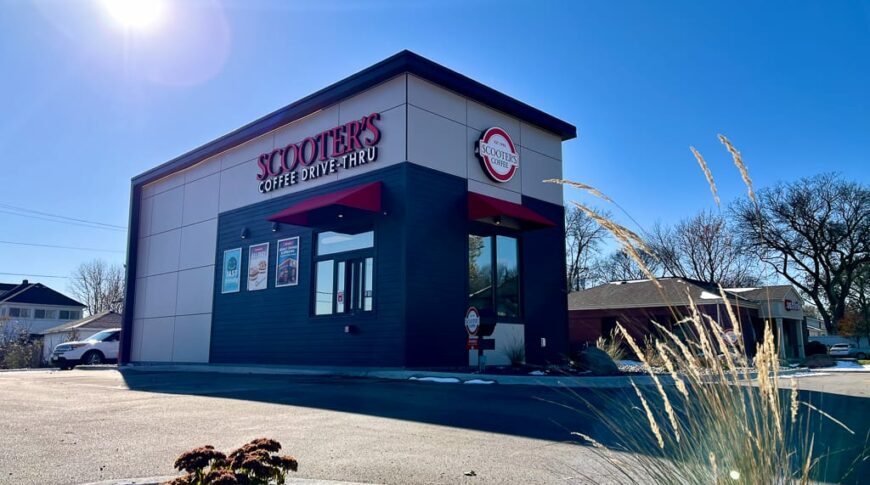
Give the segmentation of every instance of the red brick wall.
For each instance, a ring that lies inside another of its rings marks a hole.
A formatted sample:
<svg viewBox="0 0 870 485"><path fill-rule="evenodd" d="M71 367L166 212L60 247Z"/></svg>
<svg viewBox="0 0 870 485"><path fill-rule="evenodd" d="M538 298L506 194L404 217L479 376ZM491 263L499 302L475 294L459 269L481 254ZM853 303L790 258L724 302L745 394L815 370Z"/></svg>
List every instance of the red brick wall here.
<svg viewBox="0 0 870 485"><path fill-rule="evenodd" d="M655 328L650 322L655 321L666 326L691 314L691 310L684 306L672 307L654 307L613 309L569 310L569 336L572 350L576 350L585 346L594 344L595 340L602 335L602 321L609 318L615 319L626 328L635 340L640 341ZM755 309L742 308L734 311L740 320L746 337L746 345L750 348L754 348L755 334L761 335L761 322ZM706 314L718 321L726 328L731 328L731 324L724 306L716 305L701 305L698 309L702 314Z"/></svg>

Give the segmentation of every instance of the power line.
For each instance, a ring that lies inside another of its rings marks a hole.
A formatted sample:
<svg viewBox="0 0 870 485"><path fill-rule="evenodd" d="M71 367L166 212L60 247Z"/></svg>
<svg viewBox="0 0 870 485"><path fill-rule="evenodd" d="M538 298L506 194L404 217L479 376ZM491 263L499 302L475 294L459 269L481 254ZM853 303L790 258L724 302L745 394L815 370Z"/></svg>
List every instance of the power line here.
<svg viewBox="0 0 870 485"><path fill-rule="evenodd" d="M30 277L47 278L51 278L67 279L71 278L68 276L48 275L30 274L14 273L0 272L0 275L11 276L23 276Z"/></svg>
<svg viewBox="0 0 870 485"><path fill-rule="evenodd" d="M101 252L124 253L126 251L117 250L70 246L54 245L35 243L29 243L10 241L6 241L0 240L0 244L18 245L20 246L37 247L61 249L79 250Z"/></svg>
<svg viewBox="0 0 870 485"><path fill-rule="evenodd" d="M45 216L67 220L71 221L102 226L118 229L126 230L126 227L117 225L83 219L74 218L30 209L15 206L3 203L0 203L0 207L5 207L3 208Z"/></svg>
<svg viewBox="0 0 870 485"><path fill-rule="evenodd" d="M113 227L100 226L64 220L51 219L47 217L38 216L36 215L26 214L0 209L0 213L4 213L22 217L36 219L65 224L90 228L95 229L103 229L117 231L125 231L126 229L121 229Z"/></svg>

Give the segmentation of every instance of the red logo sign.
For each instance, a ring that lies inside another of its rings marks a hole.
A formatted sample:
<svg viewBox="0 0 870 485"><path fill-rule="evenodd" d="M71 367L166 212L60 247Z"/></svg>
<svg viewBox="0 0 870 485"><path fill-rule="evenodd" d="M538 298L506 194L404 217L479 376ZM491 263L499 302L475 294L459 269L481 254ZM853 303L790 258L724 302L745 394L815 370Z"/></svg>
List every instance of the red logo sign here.
<svg viewBox="0 0 870 485"><path fill-rule="evenodd" d="M505 130L499 127L493 127L483 132L475 147L475 153L478 157L484 170L493 181L504 183L512 179L519 166L519 154L511 139Z"/></svg>

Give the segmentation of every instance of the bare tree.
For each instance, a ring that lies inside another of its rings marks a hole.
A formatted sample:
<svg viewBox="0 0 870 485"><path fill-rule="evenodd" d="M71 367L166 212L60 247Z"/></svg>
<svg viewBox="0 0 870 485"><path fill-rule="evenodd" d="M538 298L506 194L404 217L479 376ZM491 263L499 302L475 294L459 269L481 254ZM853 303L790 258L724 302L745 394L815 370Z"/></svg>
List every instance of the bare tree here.
<svg viewBox="0 0 870 485"><path fill-rule="evenodd" d="M870 264L864 264L856 273L854 283L850 293L847 312L852 312L853 327L849 329L854 336L860 338L867 338L870 344ZM840 334L843 334L843 328L840 328Z"/></svg>
<svg viewBox="0 0 870 485"><path fill-rule="evenodd" d="M759 191L755 200L740 200L732 207L743 241L765 261L815 303L829 334L836 334L839 322L846 313L848 298L859 269L870 262L870 189L857 183L844 181L835 174L823 174Z"/></svg>
<svg viewBox="0 0 870 485"><path fill-rule="evenodd" d="M639 264L625 251L620 249L597 261L594 272L597 283L605 283L615 281L625 281L647 279L646 273L642 271ZM661 265L655 256L642 251L638 252L642 261L652 273L658 273L661 269Z"/></svg>
<svg viewBox="0 0 870 485"><path fill-rule="evenodd" d="M736 231L724 216L703 210L695 216L685 219L670 227L657 224L649 235L649 245L662 266L663 271L666 275L688 278L730 287L756 286L762 281L758 258L741 243Z"/></svg>
<svg viewBox="0 0 870 485"><path fill-rule="evenodd" d="M567 209L565 216L566 257L567 281L569 291L581 290L586 286L585 282L591 279L593 268L593 262L607 233L605 229L577 207Z"/></svg>
<svg viewBox="0 0 870 485"><path fill-rule="evenodd" d="M70 290L75 298L85 304L88 313L92 315L106 311L120 312L123 306L124 290L124 271L121 265L111 265L100 259L96 259L89 262L83 263L72 273L70 286Z"/></svg>

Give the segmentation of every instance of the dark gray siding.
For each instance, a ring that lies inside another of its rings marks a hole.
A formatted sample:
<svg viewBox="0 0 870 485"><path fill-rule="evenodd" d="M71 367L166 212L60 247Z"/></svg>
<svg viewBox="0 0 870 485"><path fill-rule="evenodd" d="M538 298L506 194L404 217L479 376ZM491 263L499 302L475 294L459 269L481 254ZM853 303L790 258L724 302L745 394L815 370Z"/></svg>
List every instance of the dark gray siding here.
<svg viewBox="0 0 870 485"><path fill-rule="evenodd" d="M211 343L211 363L235 363L439 367L468 365L463 320L467 306L468 236L467 180L408 163L402 163L350 179L221 214L219 218L213 321ZM265 218L306 198L374 181L382 181L385 214L370 215L375 226L375 312L362 316L312 316L313 254L314 229L283 224L277 233ZM535 363L558 362L568 349L567 304L565 288L563 207L525 197L524 204L557 223L558 227L521 233L523 306L528 361ZM248 245L270 242L269 288L251 293L243 287L239 293L220 294L223 250L242 247L242 269L247 267ZM274 284L276 241L297 235L301 237L299 286L276 288ZM344 325L355 325L357 332L344 333ZM540 348L540 337L547 338L547 348ZM247 227L249 236L243 241L239 235Z"/></svg>
<svg viewBox="0 0 870 485"><path fill-rule="evenodd" d="M219 216L217 259L211 346L211 363L237 363L404 366L404 315L403 262L401 256L404 252L403 205L406 164L400 164L338 182L225 213ZM375 226L375 311L364 316L312 316L311 301L313 278L313 229L281 224L279 232L273 232L267 217L308 197L330 192L378 180L382 181L384 206L387 214L372 215ZM241 292L220 294L223 250L243 247L242 268L247 268L247 246L270 241L269 287L265 290L246 292L243 279ZM277 288L274 284L276 240L300 235L300 262L299 285ZM344 325L355 325L355 333L344 334ZM240 237L243 228L247 228L250 234L244 241Z"/></svg>
<svg viewBox="0 0 870 485"><path fill-rule="evenodd" d="M558 363L568 354L568 335L567 290L565 264L564 229L564 207L527 197L523 197L523 205L537 212L557 224L557 226L523 233L522 242L523 271L522 275L526 352L526 358L528 362L537 364ZM543 337L547 339L547 346L542 348L539 341Z"/></svg>
<svg viewBox="0 0 870 485"><path fill-rule="evenodd" d="M467 307L467 238L468 232L467 209L467 181L461 178L414 165L408 172L407 187L409 191L406 204L407 217L406 230L408 262L407 273L407 361L409 366L462 366L468 364L468 354L465 348L466 335L464 318Z"/></svg>

